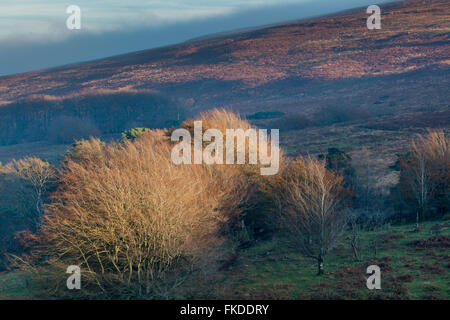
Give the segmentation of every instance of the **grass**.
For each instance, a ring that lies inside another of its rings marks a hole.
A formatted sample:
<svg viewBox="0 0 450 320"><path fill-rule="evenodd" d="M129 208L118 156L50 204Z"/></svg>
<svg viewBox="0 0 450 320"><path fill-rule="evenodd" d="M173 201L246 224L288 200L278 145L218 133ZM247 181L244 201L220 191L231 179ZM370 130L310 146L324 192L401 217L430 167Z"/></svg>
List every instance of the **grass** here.
<svg viewBox="0 0 450 320"><path fill-rule="evenodd" d="M226 273L227 282L220 288L219 296L223 298L262 299L448 299L450 295L450 251L448 246L443 248L419 248L410 243L414 240L431 238L430 229L437 222L426 222L422 224L420 232L413 232L415 226L410 224L394 226L380 233L384 237L379 246L376 257L374 250L369 248L369 243L377 237L377 232L363 232L361 236L363 245L362 258L359 262L353 258L349 243L349 235L344 236L340 244L327 257L325 263L326 273L322 276L316 276L317 266L313 260L301 257L284 239L275 239L268 242L263 242L243 252L235 266ZM366 287L366 267L372 263L381 267L382 289L370 291ZM450 236L450 231L447 226L441 236Z"/></svg>
<svg viewBox="0 0 450 320"><path fill-rule="evenodd" d="M231 299L448 299L450 295L450 251L448 245L448 237L450 236L449 219L442 221L430 221L422 223L420 231L415 233L413 224L396 225L379 232L365 231L361 233L362 249L360 262L353 258L349 243L349 234L346 234L338 245L325 259L325 275L318 276L316 263L310 259L304 258L284 239L277 238L267 241L262 241L245 250L241 251L236 263L224 272L222 279L216 286L214 296L208 298ZM40 295L39 282L23 272L0 273L0 299L26 299L47 298ZM437 223L446 225L440 237L447 239L447 246L423 248L412 241L420 240L426 244L425 240L435 237L430 234L430 228ZM366 289L366 267L373 264L381 267L381 290L370 290ZM376 255L369 245L374 238L382 236Z"/></svg>
<svg viewBox="0 0 450 320"><path fill-rule="evenodd" d="M5 299L32 299L34 296L34 291L29 289L29 276L22 272L11 272L7 273L0 274L0 300Z"/></svg>

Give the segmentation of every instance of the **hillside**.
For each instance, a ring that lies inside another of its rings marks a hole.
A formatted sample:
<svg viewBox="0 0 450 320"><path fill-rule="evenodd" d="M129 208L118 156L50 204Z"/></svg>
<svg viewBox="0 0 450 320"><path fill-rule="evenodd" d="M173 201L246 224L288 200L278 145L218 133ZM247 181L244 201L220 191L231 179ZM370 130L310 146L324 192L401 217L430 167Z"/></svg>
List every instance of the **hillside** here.
<svg viewBox="0 0 450 320"><path fill-rule="evenodd" d="M91 122L101 134L116 135L125 129L134 126L160 127L174 125L184 118L213 107L226 107L254 119L253 123L260 126L283 129L281 143L290 155L322 153L332 146L340 147L357 158L363 146L376 155L371 161L383 185L388 186L394 184L395 178L388 168L396 159L395 154L402 152L413 135L430 127L448 128L450 122L449 101L450 2L437 0L425 1L411 0L382 5L382 30L370 30L366 28L367 15L364 8L326 17L227 34L215 38L201 39L173 46L137 52L90 62L21 74L0 77L0 161L6 162L17 155L31 154L55 156L51 150L62 150L56 141L46 144L52 124L63 115ZM264 113L278 111L278 116L265 117ZM162 114L169 104L172 111ZM262 112L263 117L259 120L257 114Z"/></svg>
<svg viewBox="0 0 450 320"><path fill-rule="evenodd" d="M148 89L179 96L187 100L193 99L194 105L204 106L208 100L220 102L212 98L213 92L198 93L208 88L233 91L234 95L249 94L256 88L262 90L264 85L272 88L284 81L329 80L398 74L417 70L443 68L450 66L449 53L450 4L446 1L406 1L386 6L383 11L382 30L371 31L366 28L367 15L364 10L357 10L337 16L276 26L219 38L180 44L175 46L149 50L71 66L3 77L0 80L0 99L5 103L36 94L54 95L60 97L77 95L106 90L117 90L121 88ZM187 94L188 90L197 94Z"/></svg>

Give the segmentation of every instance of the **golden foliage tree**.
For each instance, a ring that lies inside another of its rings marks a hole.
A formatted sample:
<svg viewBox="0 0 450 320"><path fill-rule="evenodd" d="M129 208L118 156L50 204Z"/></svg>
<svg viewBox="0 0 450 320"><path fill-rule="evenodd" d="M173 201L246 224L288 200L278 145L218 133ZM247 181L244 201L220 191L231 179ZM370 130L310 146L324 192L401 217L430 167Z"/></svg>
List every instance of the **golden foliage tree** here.
<svg viewBox="0 0 450 320"><path fill-rule="evenodd" d="M152 131L141 135L134 141L127 140L122 143L107 145L95 139L79 143L64 161L58 189L52 196L52 203L47 207L44 223L40 235L43 253L52 257L54 263L78 264L92 280L107 293L109 284L124 284L129 288L137 288L139 293L152 294L155 285L168 271L194 268L215 261L220 254L220 247L224 240L220 235L221 226L239 212L239 206L245 186L240 171L232 167L197 165L174 165L170 157L171 146L162 131Z"/></svg>
<svg viewBox="0 0 450 320"><path fill-rule="evenodd" d="M239 216L239 220L234 221L231 225L239 234L242 230L245 233L260 233L269 232L274 229L273 208L273 197L269 190L268 186L272 177L261 175L261 166L266 166L261 163L259 156L256 164L248 164L250 157L251 148L258 154L260 153L260 144L256 143L256 148L251 144L256 142L251 140L250 136L246 135L244 140L236 139L233 152L236 160L239 154L243 154L247 162L243 165L237 165L236 168L241 171L245 180L246 188L240 208L242 209L244 214ZM226 136L227 129L240 129L245 132L249 129L255 128L244 118L237 114L222 108L205 111L201 113L197 118L188 120L182 123L182 127L190 131L191 135L194 135L194 121L201 121L203 133L209 129L218 129L224 136L224 155L227 150L227 139L231 138ZM279 165L281 166L284 161L284 156L280 147L270 144L270 138L268 138L267 152L271 155L273 147L277 148ZM204 142L203 147L207 146L212 142ZM245 241L246 236L241 240Z"/></svg>

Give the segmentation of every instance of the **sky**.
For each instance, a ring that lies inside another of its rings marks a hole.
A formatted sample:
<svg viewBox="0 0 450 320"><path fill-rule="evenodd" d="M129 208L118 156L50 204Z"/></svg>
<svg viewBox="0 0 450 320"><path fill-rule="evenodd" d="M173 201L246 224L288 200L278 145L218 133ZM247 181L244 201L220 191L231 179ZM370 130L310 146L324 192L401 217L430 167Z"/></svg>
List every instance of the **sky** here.
<svg viewBox="0 0 450 320"><path fill-rule="evenodd" d="M102 58L125 53L178 43L209 34L288 21L303 19L358 7L366 7L372 4L379 4L388 1L360 0L138 0L18 0L0 0L0 76ZM65 24L69 16L65 10L71 5L77 5L81 10L81 30L69 30Z"/></svg>

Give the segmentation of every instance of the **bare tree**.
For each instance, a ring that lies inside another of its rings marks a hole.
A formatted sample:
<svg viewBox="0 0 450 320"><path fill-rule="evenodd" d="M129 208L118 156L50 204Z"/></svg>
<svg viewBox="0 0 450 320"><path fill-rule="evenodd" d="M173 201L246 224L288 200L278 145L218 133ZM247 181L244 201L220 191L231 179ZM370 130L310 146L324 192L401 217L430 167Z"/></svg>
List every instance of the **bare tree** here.
<svg viewBox="0 0 450 320"><path fill-rule="evenodd" d="M431 191L432 186L429 169L426 163L424 155L422 150L418 149L415 153L416 159L416 165L411 167L408 181L410 185L413 196L417 203L416 218L416 229L419 230L419 219L420 215L424 215L427 209Z"/></svg>
<svg viewBox="0 0 450 320"><path fill-rule="evenodd" d="M373 164L369 162L372 156L370 152L367 148L363 148L359 153L352 155L353 160L355 164L356 173L357 179L357 193L359 197L359 204L364 210L365 215L367 216L371 207L374 190L374 185Z"/></svg>
<svg viewBox="0 0 450 320"><path fill-rule="evenodd" d="M342 187L342 178L327 170L323 161L309 158L297 160L283 169L275 189L278 197L281 226L287 233L297 246L299 250L303 255L317 260L318 270L319 275L324 272L324 259L326 255L336 244L345 229L346 223L346 215L340 206L344 191Z"/></svg>
<svg viewBox="0 0 450 320"><path fill-rule="evenodd" d="M443 131L429 131L427 135L420 135L412 141L411 145L409 158L402 164L404 172L402 176L404 180L405 184L404 188L415 203L416 211L416 227L418 230L420 217L426 216L429 211L433 201L436 201L439 197L438 193L444 194L448 193L448 183L449 151L450 140L445 135Z"/></svg>
<svg viewBox="0 0 450 320"><path fill-rule="evenodd" d="M361 257L360 253L361 249L361 225L358 220L358 219L360 215L357 211L353 211L348 215L349 219L350 235L350 242L354 258L358 261L360 261Z"/></svg>
<svg viewBox="0 0 450 320"><path fill-rule="evenodd" d="M31 185L32 193L32 197L35 204L36 214L32 214L28 216L32 223L38 226L39 217L43 214L43 206L44 196L50 181L54 176L56 172L54 166L47 162L35 157L29 157L17 161L13 160L10 166L19 177Z"/></svg>

